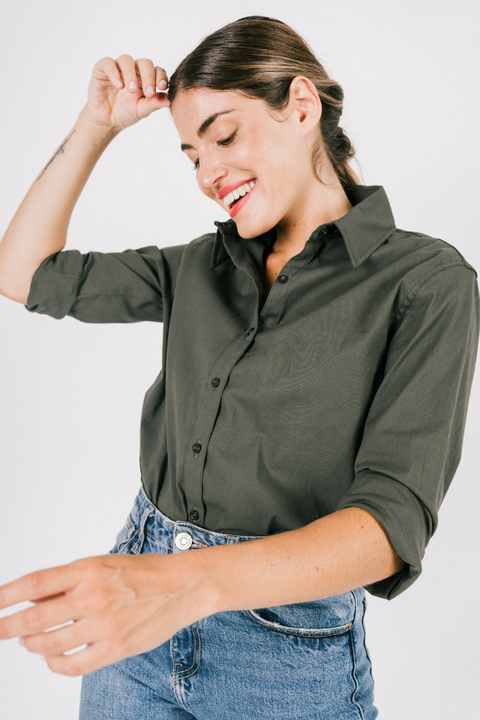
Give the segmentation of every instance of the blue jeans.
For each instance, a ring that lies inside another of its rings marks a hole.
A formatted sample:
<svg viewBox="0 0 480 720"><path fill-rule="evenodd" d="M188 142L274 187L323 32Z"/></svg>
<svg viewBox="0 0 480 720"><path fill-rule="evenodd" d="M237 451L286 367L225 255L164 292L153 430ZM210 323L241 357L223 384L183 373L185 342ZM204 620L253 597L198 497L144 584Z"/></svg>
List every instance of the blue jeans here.
<svg viewBox="0 0 480 720"><path fill-rule="evenodd" d="M373 681L364 630L365 589L359 588L350 592L321 600L251 610L218 612L179 631L170 639L151 651L131 657L83 676L80 706L80 720L242 720L261 718L269 720L374 720L379 713L373 704ZM258 536L227 535L203 529L192 523L172 520L156 509L141 488L133 507L111 553L175 553L216 545L225 545L257 539Z"/></svg>

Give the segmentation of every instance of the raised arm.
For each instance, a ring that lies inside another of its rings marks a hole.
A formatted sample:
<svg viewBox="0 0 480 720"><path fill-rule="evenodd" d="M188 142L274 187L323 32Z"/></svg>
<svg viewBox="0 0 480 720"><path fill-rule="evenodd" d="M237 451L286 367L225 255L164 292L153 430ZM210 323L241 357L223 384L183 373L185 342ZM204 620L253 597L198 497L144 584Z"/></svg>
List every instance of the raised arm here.
<svg viewBox="0 0 480 720"><path fill-rule="evenodd" d="M65 247L69 222L78 198L101 154L120 131L146 117L155 110L170 105L166 93L154 91L156 86L165 90L167 83L165 71L147 59L135 60L129 55L123 55L116 60L107 57L97 62L93 70L88 92L88 102L80 113L75 124L34 181L10 223L0 243L0 294L18 302L26 304L33 275L43 260Z"/></svg>

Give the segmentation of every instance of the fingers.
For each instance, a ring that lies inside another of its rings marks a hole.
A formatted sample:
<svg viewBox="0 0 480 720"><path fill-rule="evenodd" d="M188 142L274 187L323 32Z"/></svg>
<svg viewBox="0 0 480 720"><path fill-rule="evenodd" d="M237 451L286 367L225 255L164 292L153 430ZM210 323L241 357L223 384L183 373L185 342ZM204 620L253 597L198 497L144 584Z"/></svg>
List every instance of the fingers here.
<svg viewBox="0 0 480 720"><path fill-rule="evenodd" d="M44 631L52 627L63 624L69 621L78 619L82 615L81 610L75 610L72 606L71 601L67 601L66 596L62 595L61 597L46 603L39 603L33 607L30 607L24 610L1 619L0 624L0 639L10 639L14 637L24 637Z"/></svg>
<svg viewBox="0 0 480 720"><path fill-rule="evenodd" d="M125 54L117 58L116 65L117 64L126 89L131 93L141 92L148 98L156 96L156 86L160 89L165 90L168 84L168 80L164 69L157 66L155 67L150 59L143 58L135 61L132 56ZM115 82L119 79L115 76Z"/></svg>
<svg viewBox="0 0 480 720"><path fill-rule="evenodd" d="M124 82L122 74L116 62L113 58L109 57L104 57L98 64L100 69L106 74L113 86L117 87L119 89L123 88Z"/></svg>
<svg viewBox="0 0 480 720"><path fill-rule="evenodd" d="M76 676L88 674L107 665L118 661L124 658L124 655L115 655L108 651L108 647L106 643L99 642L77 652L67 655L49 655L45 656L45 660L50 670L56 673L71 676Z"/></svg>
<svg viewBox="0 0 480 720"><path fill-rule="evenodd" d="M79 647L87 642L85 622L79 621L64 626L64 627L46 632L42 632L32 635L22 637L22 643L27 650L33 653L48 655L60 655L75 648Z"/></svg>
<svg viewBox="0 0 480 720"><path fill-rule="evenodd" d="M30 573L0 587L0 610L20 602L27 601L35 602L48 597L63 593L72 588L74 583L72 575L72 565L51 568ZM1 636L1 628L5 618L0 620L0 638Z"/></svg>

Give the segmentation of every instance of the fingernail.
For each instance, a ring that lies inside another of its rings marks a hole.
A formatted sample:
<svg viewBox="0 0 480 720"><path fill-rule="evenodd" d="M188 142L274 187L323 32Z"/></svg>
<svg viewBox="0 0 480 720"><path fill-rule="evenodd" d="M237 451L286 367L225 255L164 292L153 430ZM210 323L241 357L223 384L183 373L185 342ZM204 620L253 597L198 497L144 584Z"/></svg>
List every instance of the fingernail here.
<svg viewBox="0 0 480 720"><path fill-rule="evenodd" d="M165 86L166 88L167 84L167 81L163 80L161 80L159 86Z"/></svg>
<svg viewBox="0 0 480 720"><path fill-rule="evenodd" d="M117 80L116 81L116 85L118 88L122 88L123 84L121 80L119 79Z"/></svg>
<svg viewBox="0 0 480 720"><path fill-rule="evenodd" d="M41 655L41 660L45 662L46 662L46 659L44 655Z"/></svg>
<svg viewBox="0 0 480 720"><path fill-rule="evenodd" d="M135 81L132 80L129 84L130 89L134 89L136 88L136 84Z"/></svg>
<svg viewBox="0 0 480 720"><path fill-rule="evenodd" d="M23 646L25 645L24 641L24 638L23 637L19 637L19 643L22 647Z"/></svg>
<svg viewBox="0 0 480 720"><path fill-rule="evenodd" d="M155 88L151 85L147 87L147 93L150 94L154 94L155 92Z"/></svg>

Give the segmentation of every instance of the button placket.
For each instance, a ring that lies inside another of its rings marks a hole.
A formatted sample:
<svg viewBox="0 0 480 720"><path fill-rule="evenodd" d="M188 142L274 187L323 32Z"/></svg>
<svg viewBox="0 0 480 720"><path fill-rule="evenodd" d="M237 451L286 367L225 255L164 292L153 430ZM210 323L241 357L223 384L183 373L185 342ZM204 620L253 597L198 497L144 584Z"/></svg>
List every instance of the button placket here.
<svg viewBox="0 0 480 720"><path fill-rule="evenodd" d="M189 506L198 512L198 523L202 524L204 517L202 477L205 463L209 439L214 427L219 405L231 370L245 352L245 331L236 337L225 349L221 354L215 366L210 369L209 379L212 384L212 392L206 392L200 405L192 435L192 442L185 458L184 474L188 481L185 486L188 499L187 512ZM218 378L222 380L217 385L212 381ZM255 325L250 327L255 331Z"/></svg>

